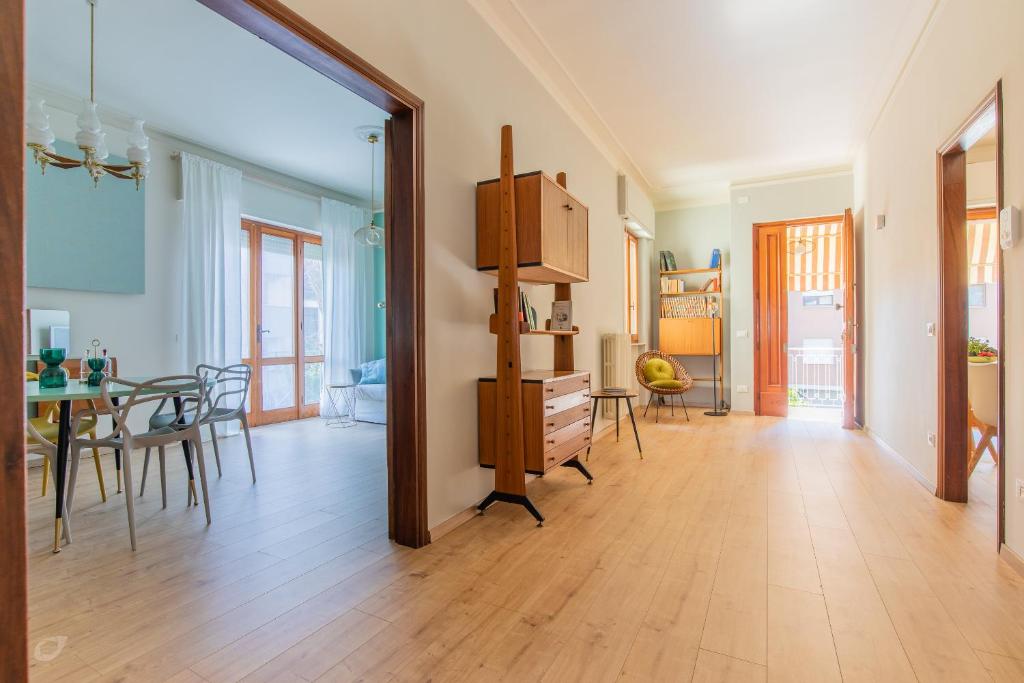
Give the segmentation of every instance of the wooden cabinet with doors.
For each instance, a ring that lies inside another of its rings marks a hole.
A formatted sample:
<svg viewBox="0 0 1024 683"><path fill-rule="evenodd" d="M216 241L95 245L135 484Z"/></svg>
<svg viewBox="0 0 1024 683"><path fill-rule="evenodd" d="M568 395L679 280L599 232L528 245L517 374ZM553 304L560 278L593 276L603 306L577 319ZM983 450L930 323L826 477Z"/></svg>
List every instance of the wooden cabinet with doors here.
<svg viewBox="0 0 1024 683"><path fill-rule="evenodd" d="M562 283L585 282L589 279L588 208L546 174L538 171L515 176L515 202L519 280L526 282L547 283ZM500 193L498 179L479 182L477 186L477 270L498 272L498 239L500 219Z"/></svg>
<svg viewBox="0 0 1024 683"><path fill-rule="evenodd" d="M248 219L242 221L242 313L243 361L254 369L249 399L250 424L254 425L285 421L318 415L324 365L322 245L319 235L269 225Z"/></svg>

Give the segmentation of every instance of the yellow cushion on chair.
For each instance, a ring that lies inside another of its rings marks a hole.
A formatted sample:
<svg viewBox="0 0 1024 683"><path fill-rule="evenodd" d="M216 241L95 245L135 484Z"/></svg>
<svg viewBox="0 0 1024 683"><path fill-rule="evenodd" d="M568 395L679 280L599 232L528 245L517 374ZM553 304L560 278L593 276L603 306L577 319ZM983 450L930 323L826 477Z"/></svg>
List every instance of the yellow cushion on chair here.
<svg viewBox="0 0 1024 683"><path fill-rule="evenodd" d="M683 389L683 384L681 381L673 379L657 379L659 380L650 381L649 385L654 388L665 389Z"/></svg>
<svg viewBox="0 0 1024 683"><path fill-rule="evenodd" d="M648 383L654 386L656 381L675 381L675 372L673 366L667 361L661 358L654 357L647 361L643 368L643 374Z"/></svg>
<svg viewBox="0 0 1024 683"><path fill-rule="evenodd" d="M58 438L59 424L50 421L44 417L29 418L29 420L38 433L45 439L55 444ZM96 418L88 418L82 420L79 425L78 435L88 434L96 425ZM26 434L27 440L31 442L36 441L30 435Z"/></svg>

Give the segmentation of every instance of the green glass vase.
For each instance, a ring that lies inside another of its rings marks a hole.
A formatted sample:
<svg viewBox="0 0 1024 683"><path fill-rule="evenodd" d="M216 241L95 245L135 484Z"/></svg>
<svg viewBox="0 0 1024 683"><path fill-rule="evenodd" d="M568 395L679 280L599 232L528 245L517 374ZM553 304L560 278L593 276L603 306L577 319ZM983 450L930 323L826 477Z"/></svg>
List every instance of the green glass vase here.
<svg viewBox="0 0 1024 683"><path fill-rule="evenodd" d="M44 348L40 350L40 359L47 365L39 374L39 384L40 388L62 388L67 386L68 380L68 371L61 366L66 357L66 351L62 348Z"/></svg>
<svg viewBox="0 0 1024 683"><path fill-rule="evenodd" d="M91 371L87 378L87 385L95 387L100 385L105 375L104 371L106 367L107 360L106 357L89 357L86 362Z"/></svg>

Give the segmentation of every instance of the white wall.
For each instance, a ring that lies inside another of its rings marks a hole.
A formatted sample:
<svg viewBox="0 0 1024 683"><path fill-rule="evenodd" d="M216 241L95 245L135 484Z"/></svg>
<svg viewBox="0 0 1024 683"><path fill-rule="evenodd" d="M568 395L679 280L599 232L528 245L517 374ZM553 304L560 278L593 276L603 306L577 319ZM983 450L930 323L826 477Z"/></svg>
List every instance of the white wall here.
<svg viewBox="0 0 1024 683"><path fill-rule="evenodd" d="M723 275L723 355L724 365L723 386L719 390L727 402L731 402L730 390L731 309L731 213L729 204L698 206L658 212L656 216L657 230L654 251L669 250L674 254L679 268L697 268L709 266L712 249L717 248L722 251ZM712 359L699 357L680 357L691 376L712 377ZM696 385L686 396L688 402L709 406L713 404L713 386L703 382ZM656 295L652 300L653 332L656 340L659 312L659 300ZM697 276L688 280L690 284L702 284L704 280ZM657 274L657 262L654 268Z"/></svg>
<svg viewBox="0 0 1024 683"><path fill-rule="evenodd" d="M888 215L885 231L865 230L865 306L873 322L866 330L866 416L869 427L933 484L936 477L936 454L925 436L936 429L937 355L936 340L925 335L925 323L937 320L937 271L935 151L1002 77L1004 102L1004 183L1006 203L1020 206L1024 199L1024 129L1020 128L1024 94L1024 50L1020 49L1019 32L1024 23L1024 4L1018 0L946 0L940 4L913 57L857 161L859 199L863 216ZM1024 366L1015 351L1024 343L1024 296L1017 285L1024 276L1024 247L1018 245L1004 254L1006 348L1003 355L1006 377L1006 410L1009 426L1006 436L1006 543L1024 555L1024 502L1016 497L1013 481L1024 476L1024 432L1015 418L1024 410ZM913 353L892 353L895 345Z"/></svg>
<svg viewBox="0 0 1024 683"><path fill-rule="evenodd" d="M753 411L753 319L753 224L759 223L839 214L853 206L853 174L840 174L768 184L736 186L731 189L731 318L732 333L731 370L733 409L737 411ZM751 392L740 393L735 390L738 385L747 385ZM738 337L743 332L747 333L747 337Z"/></svg>
<svg viewBox="0 0 1024 683"><path fill-rule="evenodd" d="M599 373L600 333L624 331L624 228L617 214L617 172L477 13L463 0L412 3L401 0L359 1L286 0L287 5L425 100L426 340L428 500L429 525L433 527L483 498L493 487L493 472L477 467L476 378L495 372L495 338L488 333L487 319L492 310L493 277L475 270L475 182L498 174L500 126L513 125L516 170L567 171L569 189L590 207L590 283L574 286L574 319L582 331L575 343L576 367ZM540 337L523 339L523 368L551 367L552 343ZM540 313L548 311L552 288L536 286L529 293Z"/></svg>

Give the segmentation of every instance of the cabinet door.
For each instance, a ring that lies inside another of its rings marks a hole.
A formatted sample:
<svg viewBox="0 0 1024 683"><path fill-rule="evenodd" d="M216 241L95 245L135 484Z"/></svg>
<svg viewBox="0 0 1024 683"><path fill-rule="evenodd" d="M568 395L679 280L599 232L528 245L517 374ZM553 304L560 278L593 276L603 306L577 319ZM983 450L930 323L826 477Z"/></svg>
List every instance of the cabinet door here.
<svg viewBox="0 0 1024 683"><path fill-rule="evenodd" d="M569 199L565 192L555 183L545 177L543 181L542 238L542 257L545 264L564 271L571 271L571 263L568 249Z"/></svg>
<svg viewBox="0 0 1024 683"><path fill-rule="evenodd" d="M567 197L570 208L568 212L568 240L567 245L569 270L574 274L585 280L589 275L588 221L588 208L574 199Z"/></svg>

